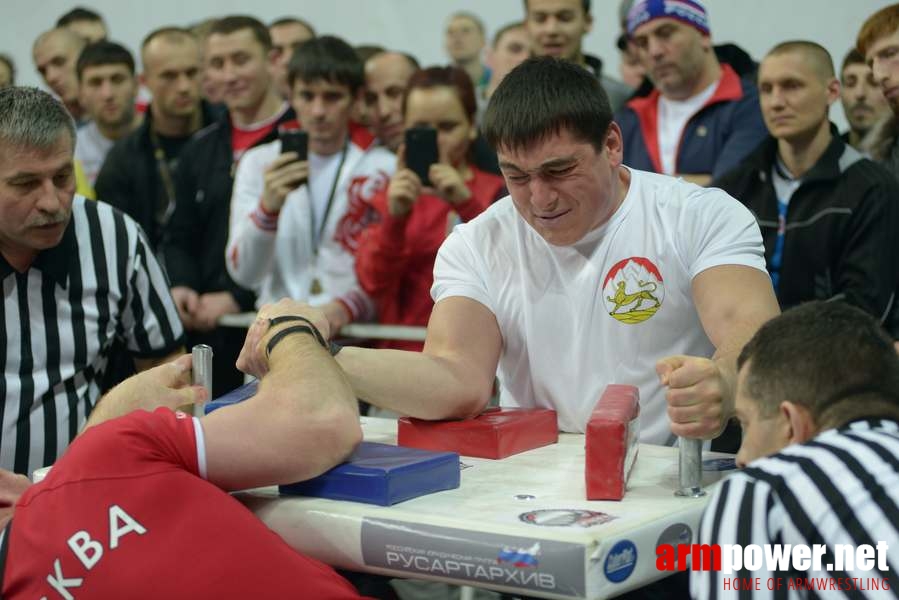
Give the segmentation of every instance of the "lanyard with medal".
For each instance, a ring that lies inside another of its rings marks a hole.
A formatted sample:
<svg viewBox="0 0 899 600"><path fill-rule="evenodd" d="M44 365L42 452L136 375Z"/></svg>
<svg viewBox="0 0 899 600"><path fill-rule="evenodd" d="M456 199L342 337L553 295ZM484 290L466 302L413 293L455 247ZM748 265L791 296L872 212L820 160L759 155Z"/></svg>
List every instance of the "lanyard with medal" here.
<svg viewBox="0 0 899 600"><path fill-rule="evenodd" d="M332 206L337 186L341 176L341 172L345 163L348 150L349 137L346 139L341 158L336 171L329 193L325 211L317 232L316 231L315 204L314 200L310 202L310 237L312 245L313 257L313 263L317 270L317 263L321 238L327 223ZM323 290L319 277L314 277L310 287L310 295L319 295Z"/></svg>

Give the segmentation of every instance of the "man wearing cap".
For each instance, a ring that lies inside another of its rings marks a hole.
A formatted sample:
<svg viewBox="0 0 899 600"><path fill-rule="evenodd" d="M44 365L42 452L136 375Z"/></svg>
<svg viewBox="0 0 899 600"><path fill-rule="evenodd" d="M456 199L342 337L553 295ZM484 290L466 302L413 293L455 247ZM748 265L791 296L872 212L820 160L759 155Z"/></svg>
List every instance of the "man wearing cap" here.
<svg viewBox="0 0 899 600"><path fill-rule="evenodd" d="M702 4L695 0L638 0L628 14L627 32L655 88L647 95L630 100L615 116L623 135L625 164L635 168L682 177L703 186L733 168L765 138L766 131L759 109L757 91L750 77L741 77L731 65L719 61L712 46L707 14Z"/></svg>

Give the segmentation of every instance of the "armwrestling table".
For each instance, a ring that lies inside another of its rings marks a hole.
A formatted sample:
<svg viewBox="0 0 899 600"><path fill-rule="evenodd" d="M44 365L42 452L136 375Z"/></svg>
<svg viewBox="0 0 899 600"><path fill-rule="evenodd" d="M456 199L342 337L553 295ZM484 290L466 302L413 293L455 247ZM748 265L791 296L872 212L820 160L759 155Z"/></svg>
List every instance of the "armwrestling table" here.
<svg viewBox="0 0 899 600"><path fill-rule="evenodd" d="M560 434L559 443L498 460L461 457L461 487L420 497L390 507L306 497L279 496L276 486L236 493L236 497L295 549L336 567L397 577L432 580L545 598L604 598L635 589L670 574L655 569L657 544L692 543L708 498L683 498L672 495L678 483L676 448L642 445L623 501L585 501L584 435ZM392 444L396 442L396 420L362 417L365 440ZM724 473L705 471L703 485L712 487ZM704 458L731 456L707 452Z"/></svg>

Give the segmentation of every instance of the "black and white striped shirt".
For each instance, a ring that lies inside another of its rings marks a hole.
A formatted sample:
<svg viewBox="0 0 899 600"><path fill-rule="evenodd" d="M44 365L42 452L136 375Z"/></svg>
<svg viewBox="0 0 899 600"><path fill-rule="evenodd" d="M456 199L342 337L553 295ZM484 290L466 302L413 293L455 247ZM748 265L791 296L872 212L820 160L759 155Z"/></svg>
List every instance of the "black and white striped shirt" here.
<svg viewBox="0 0 899 600"><path fill-rule="evenodd" d="M741 570L729 575L713 571L692 571L691 592L694 598L709 599L736 598L896 598L899 579L893 575L899 566L899 424L893 421L873 419L856 421L844 427L823 432L806 443L792 445L773 455L753 462L727 479L719 486L704 513L699 531L699 542L703 544L778 544L827 545L821 571L799 571L790 566L789 570L770 572L764 569L755 571ZM878 564L870 571L854 569L826 571L828 564L835 564L834 549L836 544L876 546L877 542L887 542L887 571L881 571ZM789 589L788 579L837 579L842 589L819 591ZM760 578L760 590L738 591L725 583L724 578ZM768 579L782 580L781 589L768 590ZM872 579L882 583L884 578L888 578L888 589L870 587ZM859 580L848 586L853 577Z"/></svg>
<svg viewBox="0 0 899 600"><path fill-rule="evenodd" d="M5 401L0 405L0 467L29 475L36 468L52 464L80 430L99 395L101 382L114 338L120 338L131 354L140 358L162 357L183 346L183 329L169 291L168 281L135 221L110 206L75 196L72 207L72 218L58 246L41 252L26 273L18 273L0 255L0 276L4 300L0 315L0 361L5 365L0 390Z"/></svg>

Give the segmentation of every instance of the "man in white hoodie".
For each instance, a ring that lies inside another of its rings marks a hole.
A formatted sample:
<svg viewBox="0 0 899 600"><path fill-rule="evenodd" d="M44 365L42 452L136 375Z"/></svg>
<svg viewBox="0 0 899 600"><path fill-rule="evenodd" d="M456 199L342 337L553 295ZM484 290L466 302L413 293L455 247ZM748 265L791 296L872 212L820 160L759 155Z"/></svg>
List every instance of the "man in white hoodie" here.
<svg viewBox="0 0 899 600"><path fill-rule="evenodd" d="M227 259L228 272L237 283L255 289L262 304L283 297L307 301L322 308L334 330L349 322L373 317L373 305L357 282L353 267L357 236L375 215L368 201L386 185L395 168L394 154L375 144L370 132L349 122L353 105L362 92L364 80L363 66L350 46L338 38L326 36L307 41L297 49L288 69L290 101L308 138L308 159L299 160L295 152L283 152L280 140L252 149L242 158L237 171L232 199Z"/></svg>

